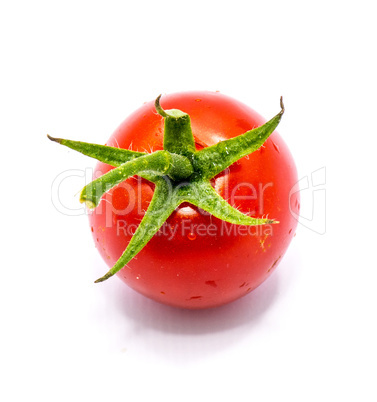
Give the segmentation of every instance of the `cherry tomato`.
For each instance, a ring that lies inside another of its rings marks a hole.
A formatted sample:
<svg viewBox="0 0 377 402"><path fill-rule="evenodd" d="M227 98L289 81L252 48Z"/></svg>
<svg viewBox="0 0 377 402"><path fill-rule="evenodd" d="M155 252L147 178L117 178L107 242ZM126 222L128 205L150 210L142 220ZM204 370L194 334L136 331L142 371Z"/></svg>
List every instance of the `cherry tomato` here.
<svg viewBox="0 0 377 402"><path fill-rule="evenodd" d="M282 259L295 233L297 222L290 211L299 212L299 194L289 195L297 179L296 167L290 152L280 135L275 131L258 150L238 161L212 179L213 188L236 209L251 216L275 219L280 223L268 225L246 226L227 223L188 203L181 204L142 250L117 274L125 283L138 292L156 301L178 307L196 309L220 306L246 295L270 276ZM108 266L112 267L124 251L150 203L154 189L154 184L137 176L128 179L104 194L98 207L89 213L90 224L96 246ZM162 101L163 109L179 109L189 115L197 150L213 145L219 142L242 134L265 123L265 119L243 103L217 92L185 92L163 96ZM115 131L106 145L142 152L149 152L163 149L164 120L157 112L152 101L145 104L127 118ZM99 162L96 167L94 176L99 177L114 167Z"/></svg>

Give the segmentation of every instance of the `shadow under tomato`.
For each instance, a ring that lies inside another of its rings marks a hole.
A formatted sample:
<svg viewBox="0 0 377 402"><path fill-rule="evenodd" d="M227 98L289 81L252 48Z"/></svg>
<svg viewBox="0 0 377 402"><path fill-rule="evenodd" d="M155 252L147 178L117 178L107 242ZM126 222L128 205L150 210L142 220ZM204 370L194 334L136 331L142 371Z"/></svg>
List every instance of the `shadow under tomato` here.
<svg viewBox="0 0 377 402"><path fill-rule="evenodd" d="M147 327L163 333L170 333L184 335L202 335L225 331L241 326L246 325L250 326L261 317L273 303L276 298L278 291L279 274L275 273L266 281L256 289L243 297L235 301L220 307L198 310L182 309L164 305L148 299L132 291L132 303L129 303L130 294L126 295L128 300L125 300L125 296L119 295L120 299L119 301L123 312L127 317Z"/></svg>
<svg viewBox="0 0 377 402"><path fill-rule="evenodd" d="M263 325L263 317L271 306L278 300L280 274L284 275L284 265L282 262L280 269L275 272L265 282L252 292L240 299L220 307L202 310L190 310L180 309L160 304L143 296L128 288L120 281L111 290L112 294L107 296L113 298L113 305L117 306L119 317L125 316L123 326L124 330L123 334L119 334L126 349L131 348L137 353L147 353L161 359L180 364L194 362L223 351L245 338L252 337L253 331L257 329L258 325Z"/></svg>

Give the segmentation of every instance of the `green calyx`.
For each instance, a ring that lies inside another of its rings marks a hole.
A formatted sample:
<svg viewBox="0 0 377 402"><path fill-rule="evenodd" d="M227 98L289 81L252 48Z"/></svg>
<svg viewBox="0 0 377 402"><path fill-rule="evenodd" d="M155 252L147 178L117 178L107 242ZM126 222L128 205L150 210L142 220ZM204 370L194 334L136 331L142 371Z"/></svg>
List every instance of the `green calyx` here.
<svg viewBox="0 0 377 402"><path fill-rule="evenodd" d="M49 139L107 164L114 166L112 170L90 183L82 189L79 202L85 202L89 210L97 207L103 194L131 176L138 175L155 184L155 191L148 209L124 252L112 268L102 277L95 282L102 282L115 274L137 255L181 203L188 202L210 213L217 218L230 223L242 225L258 225L279 223L271 219L261 219L248 216L235 209L214 190L210 183L212 178L243 157L259 149L276 128L284 112L284 106L281 98L281 111L265 124L234 138L223 141L199 151L196 150L189 115L177 109L165 110L160 105L161 94L155 101L155 109L164 119L164 133L163 150L151 153L137 152L129 150L52 137L48 135Z"/></svg>

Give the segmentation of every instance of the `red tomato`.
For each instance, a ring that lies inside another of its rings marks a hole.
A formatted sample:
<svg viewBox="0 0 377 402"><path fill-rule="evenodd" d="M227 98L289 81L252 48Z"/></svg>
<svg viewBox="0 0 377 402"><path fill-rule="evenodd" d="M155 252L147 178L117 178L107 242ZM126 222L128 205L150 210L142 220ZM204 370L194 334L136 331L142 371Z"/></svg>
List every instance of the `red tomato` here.
<svg viewBox="0 0 377 402"><path fill-rule="evenodd" d="M219 306L244 296L261 284L277 267L294 235L297 222L290 211L298 212L299 201L297 192L290 198L290 191L297 180L295 164L286 145L278 133L274 132L260 149L241 159L212 180L213 186L231 205L252 216L276 219L278 224L254 226L243 226L227 223L187 203L177 208L159 231L134 259L116 274L133 289L150 298L162 303L183 308L198 309ZM96 246L109 267L113 266L125 249L150 202L155 185L138 177L132 177L106 193L99 206L90 213L89 218ZM264 119L254 111L242 103L217 92L188 92L162 96L163 109L178 109L190 115L193 132L198 149L241 134L265 123ZM108 140L107 145L143 152L149 152L163 149L163 118L157 114L153 102L145 104L126 119ZM109 165L98 163L95 173L95 178L113 168Z"/></svg>

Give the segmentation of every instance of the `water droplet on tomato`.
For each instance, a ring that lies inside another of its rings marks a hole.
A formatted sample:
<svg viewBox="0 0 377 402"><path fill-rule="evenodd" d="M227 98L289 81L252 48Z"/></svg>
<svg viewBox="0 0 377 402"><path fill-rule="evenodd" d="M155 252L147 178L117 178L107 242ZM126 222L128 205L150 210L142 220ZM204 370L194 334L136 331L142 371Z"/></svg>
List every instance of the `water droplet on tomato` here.
<svg viewBox="0 0 377 402"><path fill-rule="evenodd" d="M195 240L196 238L196 237L195 233L190 232L187 236L188 239L191 240Z"/></svg>
<svg viewBox="0 0 377 402"><path fill-rule="evenodd" d="M279 154L280 152L279 147L272 141L272 143L275 149Z"/></svg>
<svg viewBox="0 0 377 402"><path fill-rule="evenodd" d="M191 300L200 299L203 297L201 296L193 296L188 299L185 300Z"/></svg>

